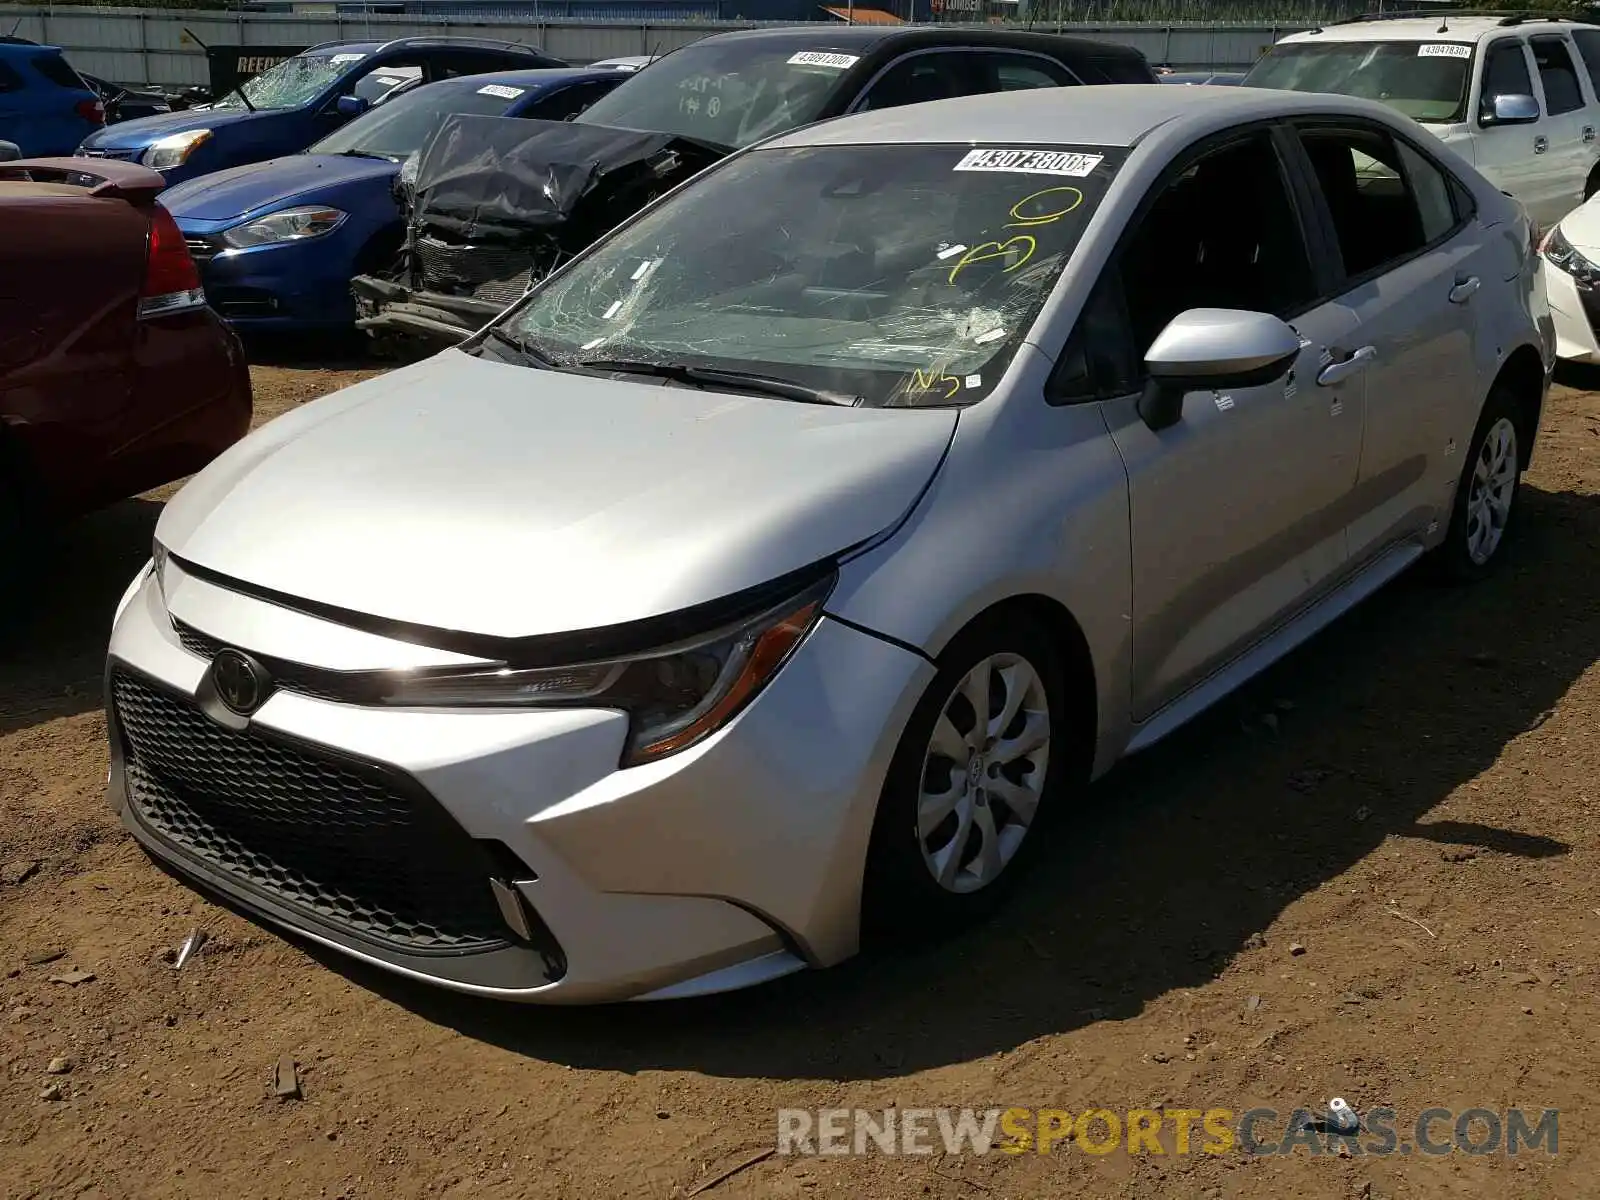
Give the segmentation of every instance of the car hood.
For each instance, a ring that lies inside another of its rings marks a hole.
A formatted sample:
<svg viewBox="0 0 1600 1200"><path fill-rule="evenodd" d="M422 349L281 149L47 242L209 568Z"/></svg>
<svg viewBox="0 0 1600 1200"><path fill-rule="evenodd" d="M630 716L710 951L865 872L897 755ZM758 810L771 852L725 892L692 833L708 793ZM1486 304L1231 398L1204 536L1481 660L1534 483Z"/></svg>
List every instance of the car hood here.
<svg viewBox="0 0 1600 1200"><path fill-rule="evenodd" d="M297 198L314 199L309 193L364 179L391 178L399 172L399 164L386 160L342 156L295 154L211 173L175 185L162 193L161 202L175 217L202 220L221 220Z"/></svg>
<svg viewBox="0 0 1600 1200"><path fill-rule="evenodd" d="M263 114L251 113L247 110L227 111L189 109L118 122L89 135L82 144L84 148L123 149L143 149L165 136L197 129L216 130Z"/></svg>
<svg viewBox="0 0 1600 1200"><path fill-rule="evenodd" d="M958 420L952 409L851 409L502 365L454 350L324 398L270 423L219 457L166 505L156 537L177 558L264 590L389 620L505 638L600 628L673 612L757 586L879 534L910 510L938 468Z"/></svg>

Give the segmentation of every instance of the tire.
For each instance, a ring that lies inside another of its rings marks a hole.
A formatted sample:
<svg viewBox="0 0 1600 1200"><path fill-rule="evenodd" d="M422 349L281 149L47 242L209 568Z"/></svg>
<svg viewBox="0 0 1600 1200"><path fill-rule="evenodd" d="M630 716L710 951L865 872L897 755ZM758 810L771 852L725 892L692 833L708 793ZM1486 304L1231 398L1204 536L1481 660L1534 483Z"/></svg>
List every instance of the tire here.
<svg viewBox="0 0 1600 1200"><path fill-rule="evenodd" d="M1468 449L1453 501L1449 527L1444 541L1434 552L1435 573L1446 582L1472 583L1488 576L1504 556L1504 548L1514 522L1520 486L1525 432L1515 395L1497 383L1485 403Z"/></svg>
<svg viewBox="0 0 1600 1200"><path fill-rule="evenodd" d="M872 832L863 890L862 932L864 942L917 940L985 917L998 906L1037 849L1047 825L1061 810L1060 796L1079 772L1083 739L1069 725L1065 661L1055 640L1034 620L1012 613L981 620L956 637L941 657L938 673L913 711L890 766ZM990 721L998 722L1008 701L1018 705L1006 729L991 724L992 738L980 740L983 746L1007 746L1015 755L1004 762L990 754L959 761L971 753L974 707L967 697L983 666L988 665ZM950 780L948 811L925 797L942 777ZM1044 740L1028 750L1042 731Z"/></svg>

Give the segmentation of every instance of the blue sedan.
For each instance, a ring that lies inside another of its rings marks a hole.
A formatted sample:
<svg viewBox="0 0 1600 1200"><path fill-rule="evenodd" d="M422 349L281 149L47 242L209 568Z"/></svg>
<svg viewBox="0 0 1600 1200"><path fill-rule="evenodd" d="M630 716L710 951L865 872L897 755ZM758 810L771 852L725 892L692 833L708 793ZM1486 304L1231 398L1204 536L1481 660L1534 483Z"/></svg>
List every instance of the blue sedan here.
<svg viewBox="0 0 1600 1200"><path fill-rule="evenodd" d="M566 121L630 76L616 70L565 68L484 74L419 85L401 85L372 110L301 153L209 174L166 190L160 198L186 237L212 308L243 331L315 330L351 326L356 316L349 285L352 277L387 266L403 240L403 219L393 190L404 160L420 150L447 114L463 113Z"/></svg>
<svg viewBox="0 0 1600 1200"><path fill-rule="evenodd" d="M301 151L377 103L388 91L417 80L434 81L487 72L559 67L565 65L531 46L469 38L413 37L386 42L338 42L311 48L253 77L212 104L118 123L85 137L77 152L81 155L136 161L160 171L171 185L203 174Z"/></svg>

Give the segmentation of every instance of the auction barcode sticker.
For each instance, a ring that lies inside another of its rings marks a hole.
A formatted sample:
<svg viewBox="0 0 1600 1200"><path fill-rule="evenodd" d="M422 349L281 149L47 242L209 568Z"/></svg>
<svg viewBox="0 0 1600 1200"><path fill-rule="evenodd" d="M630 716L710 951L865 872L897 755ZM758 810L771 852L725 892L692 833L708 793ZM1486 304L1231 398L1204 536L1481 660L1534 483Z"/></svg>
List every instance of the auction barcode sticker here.
<svg viewBox="0 0 1600 1200"><path fill-rule="evenodd" d="M1472 54L1472 46L1463 44L1439 43L1421 44L1418 53L1418 57L1431 57L1470 58Z"/></svg>
<svg viewBox="0 0 1600 1200"><path fill-rule="evenodd" d="M786 61L790 64L820 66L843 70L854 66L859 60L859 56L846 54L815 51L802 51L794 54Z"/></svg>
<svg viewBox="0 0 1600 1200"><path fill-rule="evenodd" d="M968 152L951 170L958 171L978 171L1015 173L1083 178L1091 174L1103 160L1103 155L1078 152L1037 149L975 149Z"/></svg>
<svg viewBox="0 0 1600 1200"><path fill-rule="evenodd" d="M487 95L508 100L512 100L524 94L525 89L505 85L491 84L478 88L477 94Z"/></svg>

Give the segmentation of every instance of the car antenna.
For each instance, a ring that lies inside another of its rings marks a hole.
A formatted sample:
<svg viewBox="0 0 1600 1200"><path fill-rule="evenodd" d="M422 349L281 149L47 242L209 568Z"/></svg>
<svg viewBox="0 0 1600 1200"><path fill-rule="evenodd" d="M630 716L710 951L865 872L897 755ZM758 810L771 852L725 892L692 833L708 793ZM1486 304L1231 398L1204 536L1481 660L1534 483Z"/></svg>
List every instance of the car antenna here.
<svg viewBox="0 0 1600 1200"><path fill-rule="evenodd" d="M180 31L209 55L210 47L187 27L180 27ZM241 86L236 85L229 93L224 93L224 99L227 94L237 93L246 106L252 113L257 111L249 99L244 93Z"/></svg>

